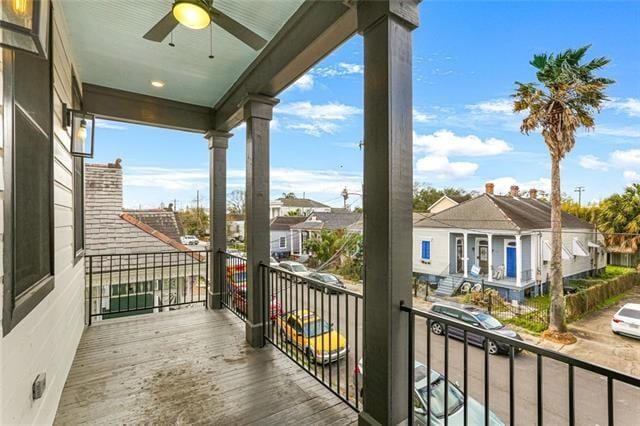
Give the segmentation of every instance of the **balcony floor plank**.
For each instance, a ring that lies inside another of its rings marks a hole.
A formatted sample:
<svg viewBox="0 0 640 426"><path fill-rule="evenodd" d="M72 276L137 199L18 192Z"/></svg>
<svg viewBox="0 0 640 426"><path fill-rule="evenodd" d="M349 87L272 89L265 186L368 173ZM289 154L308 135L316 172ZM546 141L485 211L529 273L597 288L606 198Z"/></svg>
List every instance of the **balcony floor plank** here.
<svg viewBox="0 0 640 426"><path fill-rule="evenodd" d="M55 424L279 424L356 424L358 414L271 345L256 350L246 344L244 338L244 324L227 310L210 311L194 308L97 322L86 330L80 343L59 404Z"/></svg>

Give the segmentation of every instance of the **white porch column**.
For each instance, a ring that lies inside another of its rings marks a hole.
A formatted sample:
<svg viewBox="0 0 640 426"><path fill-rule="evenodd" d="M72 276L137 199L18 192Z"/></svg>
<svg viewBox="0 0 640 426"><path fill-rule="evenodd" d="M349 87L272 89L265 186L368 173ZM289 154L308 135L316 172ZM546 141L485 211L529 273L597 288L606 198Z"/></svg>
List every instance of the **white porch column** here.
<svg viewBox="0 0 640 426"><path fill-rule="evenodd" d="M467 232L463 232L463 275L466 279L468 276L468 261L467 244L468 236Z"/></svg>
<svg viewBox="0 0 640 426"><path fill-rule="evenodd" d="M300 230L298 230L298 249L299 247L298 255L302 255L302 231Z"/></svg>
<svg viewBox="0 0 640 426"><path fill-rule="evenodd" d="M251 95L244 101L243 108L244 118L246 122L246 234L245 238L247 253L247 303L246 340L253 348L262 346L264 338L264 327L262 291L259 266L261 262L269 265L270 245L269 167L270 122L274 105L279 101L275 99L257 95Z"/></svg>
<svg viewBox="0 0 640 426"><path fill-rule="evenodd" d="M516 285L519 286L521 285L522 271L522 252L521 235L517 234L515 237L516 249Z"/></svg>
<svg viewBox="0 0 640 426"><path fill-rule="evenodd" d="M290 254L293 255L294 253L294 231L292 230L290 230Z"/></svg>
<svg viewBox="0 0 640 426"><path fill-rule="evenodd" d="M211 284L209 288L208 303L209 308L216 309L222 309L221 297L223 273L220 269L221 263L218 256L219 251L226 251L226 202L227 156L228 140L232 137L231 133L210 130L205 136L208 142L210 153L210 192L209 196L210 208L210 223L209 227L211 256L209 263L209 279Z"/></svg>
<svg viewBox="0 0 640 426"><path fill-rule="evenodd" d="M493 235L491 234L487 234L488 244L488 279L491 280L493 279L493 254L492 239Z"/></svg>

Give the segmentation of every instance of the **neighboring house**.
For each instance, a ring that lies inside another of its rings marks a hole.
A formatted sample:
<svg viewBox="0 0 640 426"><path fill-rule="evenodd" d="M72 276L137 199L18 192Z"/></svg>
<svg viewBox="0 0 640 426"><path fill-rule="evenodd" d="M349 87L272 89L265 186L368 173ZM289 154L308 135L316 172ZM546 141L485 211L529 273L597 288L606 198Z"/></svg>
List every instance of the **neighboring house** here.
<svg viewBox="0 0 640 426"><path fill-rule="evenodd" d="M488 285L496 288L509 300L515 299L520 300L527 294L537 293L540 287L535 284L546 284L549 279L549 264L551 253L550 204L537 199L537 191L532 188L527 199L518 196L518 187L512 186L510 196L498 196L493 194L493 184L487 184L486 193L418 221L414 225L413 271L423 280L438 284L437 294L450 295L465 281L473 283L484 281ZM602 244L603 238L591 224L567 213L563 213L563 272L565 278L584 276L604 267L607 262Z"/></svg>
<svg viewBox="0 0 640 426"><path fill-rule="evenodd" d="M619 266L623 266L635 268L640 264L640 252L637 248L631 247L617 246L607 245L608 259L608 264L613 265Z"/></svg>
<svg viewBox="0 0 640 426"><path fill-rule="evenodd" d="M304 244L305 241L317 235L323 230L337 230L341 229L350 232L362 233L362 213L346 211L340 212L332 212L312 213L301 222L291 226L291 235L298 233L298 245L293 247L293 254L299 255L305 253Z"/></svg>
<svg viewBox="0 0 640 426"><path fill-rule="evenodd" d="M467 199L464 197L457 197L444 195L430 206L428 208L429 213L435 214L452 207L456 206L462 202L463 202Z"/></svg>
<svg viewBox="0 0 640 426"><path fill-rule="evenodd" d="M243 215L231 214L227 214L226 218L227 234L227 239L230 241L234 240L237 241L245 241L245 220Z"/></svg>
<svg viewBox="0 0 640 426"><path fill-rule="evenodd" d="M278 198L270 203L270 219L280 216L286 216L293 214L300 216L307 216L312 213L329 212L333 211L331 207L313 200L305 198Z"/></svg>
<svg viewBox="0 0 640 426"><path fill-rule="evenodd" d="M291 227L300 223L306 220L306 217L294 216L278 216L280 217L273 218L270 223L270 251L272 255L277 258L288 258L291 254L295 246L296 249L299 245L299 232L291 232Z"/></svg>
<svg viewBox="0 0 640 426"><path fill-rule="evenodd" d="M155 210L123 210L122 173L120 162L110 164L86 164L85 169L85 250L88 268L92 272L93 312L102 312L105 317L120 316L125 314L108 314L112 306L118 311L148 306L158 306L190 300L196 291L201 293L202 280L206 270L205 266L192 268L193 264L204 264L204 259L179 242L182 229L174 211L161 209ZM138 269L143 267L149 277L149 281L139 285L140 276L131 281L125 272L134 267ZM151 308L135 312L144 313L155 311Z"/></svg>

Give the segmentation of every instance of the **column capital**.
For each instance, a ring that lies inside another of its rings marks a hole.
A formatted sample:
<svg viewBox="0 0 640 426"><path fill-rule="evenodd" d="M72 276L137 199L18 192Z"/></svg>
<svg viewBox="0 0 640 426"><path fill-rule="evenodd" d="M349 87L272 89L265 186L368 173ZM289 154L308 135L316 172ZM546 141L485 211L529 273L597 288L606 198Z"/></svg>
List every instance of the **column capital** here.
<svg viewBox="0 0 640 426"><path fill-rule="evenodd" d="M359 2L357 8L358 32L362 35L383 18L391 18L396 19L411 30L416 29L419 25L419 17L418 4L422 0L367 0Z"/></svg>
<svg viewBox="0 0 640 426"><path fill-rule="evenodd" d="M228 141L233 135L232 133L214 130L208 130L204 137L208 140L209 149L217 148L226 149L228 148Z"/></svg>
<svg viewBox="0 0 640 426"><path fill-rule="evenodd" d="M245 120L249 118L257 118L271 120L272 118L273 107L279 103L278 99L262 95L250 94L244 98L240 105L243 110L243 117Z"/></svg>

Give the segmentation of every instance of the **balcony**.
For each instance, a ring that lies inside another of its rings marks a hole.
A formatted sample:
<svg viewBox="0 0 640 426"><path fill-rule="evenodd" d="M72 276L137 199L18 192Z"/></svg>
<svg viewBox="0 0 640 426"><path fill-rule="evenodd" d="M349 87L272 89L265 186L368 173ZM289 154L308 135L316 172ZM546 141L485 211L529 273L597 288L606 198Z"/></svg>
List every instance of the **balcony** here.
<svg viewBox="0 0 640 426"><path fill-rule="evenodd" d="M54 424L284 424L294 420L306 424L354 424L357 419L357 413L270 344L260 349L251 348L245 341L243 321L228 310L210 311L196 305L179 310L98 321L88 328L83 335L64 389Z"/></svg>

